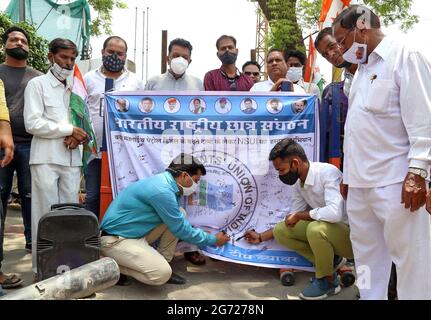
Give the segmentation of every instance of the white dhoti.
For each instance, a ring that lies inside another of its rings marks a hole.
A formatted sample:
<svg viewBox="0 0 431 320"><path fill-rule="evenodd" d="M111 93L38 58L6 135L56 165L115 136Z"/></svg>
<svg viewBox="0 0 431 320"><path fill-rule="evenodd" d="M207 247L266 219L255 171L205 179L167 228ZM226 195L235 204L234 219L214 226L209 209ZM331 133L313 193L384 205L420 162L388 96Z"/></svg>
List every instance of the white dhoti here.
<svg viewBox="0 0 431 320"><path fill-rule="evenodd" d="M39 221L44 215L50 211L51 205L61 203L79 203L80 175L81 167L70 167L52 164L38 164L36 165L30 165L32 182L32 197L31 201L32 215L32 268L34 273L37 273L37 230Z"/></svg>
<svg viewBox="0 0 431 320"><path fill-rule="evenodd" d="M397 288L399 300L414 299L431 299L431 278L430 273L431 253L430 218L424 207L413 213L405 209L401 201L402 183L378 188L349 188L347 203L347 210L350 226L350 235L355 259L355 263L358 275L357 284L360 291L361 299L367 300L386 299L392 260L395 264L397 271Z"/></svg>

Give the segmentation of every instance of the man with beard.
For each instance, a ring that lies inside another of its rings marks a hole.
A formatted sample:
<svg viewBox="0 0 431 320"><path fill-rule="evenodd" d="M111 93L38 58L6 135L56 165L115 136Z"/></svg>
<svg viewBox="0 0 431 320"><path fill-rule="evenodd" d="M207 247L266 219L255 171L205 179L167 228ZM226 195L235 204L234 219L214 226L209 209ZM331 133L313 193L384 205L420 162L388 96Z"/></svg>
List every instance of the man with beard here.
<svg viewBox="0 0 431 320"><path fill-rule="evenodd" d="M223 65L218 69L207 72L204 78L204 87L206 91L249 91L252 86L253 86L254 82L251 78L240 72L236 66L236 62L238 54L238 49L236 46L236 39L231 36L223 35L216 41L217 55Z"/></svg>
<svg viewBox="0 0 431 320"><path fill-rule="evenodd" d="M5 62L0 65L0 78L4 84L6 103L10 116L10 122L14 145L14 158L7 166L0 168L0 185L3 214L1 216L0 239L0 271L3 258L4 227L7 211L7 204L10 194L12 186L14 174L16 171L18 187L21 203L21 209L24 227L24 233L26 242L25 249L29 252L31 252L31 178L29 162L32 135L26 132L24 124L23 114L24 108L24 91L29 81L33 78L42 75L42 73L28 66L27 61L29 53L30 38L26 31L18 27L14 26L6 30L2 37L2 41L4 46ZM6 277L0 272L0 283L5 288L14 288L22 282L19 278L15 276Z"/></svg>

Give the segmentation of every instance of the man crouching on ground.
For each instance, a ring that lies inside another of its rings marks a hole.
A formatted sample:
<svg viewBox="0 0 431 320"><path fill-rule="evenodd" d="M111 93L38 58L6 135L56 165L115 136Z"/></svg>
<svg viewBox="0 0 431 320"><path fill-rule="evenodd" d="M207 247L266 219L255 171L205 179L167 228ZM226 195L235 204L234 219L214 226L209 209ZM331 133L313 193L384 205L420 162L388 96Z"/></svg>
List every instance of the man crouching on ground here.
<svg viewBox="0 0 431 320"><path fill-rule="evenodd" d="M216 245L221 246L230 240L228 235L222 232L212 235L198 228L194 228L185 218L185 211L180 206L179 200L181 195L188 196L194 192L201 176L206 175L206 169L198 160L188 154L180 154L171 163L165 172L133 183L121 192L109 207L102 221L100 228L102 232L101 236L102 254L115 260L119 265L122 276L119 284L123 284L128 278L124 276L130 276L143 283L151 285L161 285L165 283L184 284L186 280L173 272L169 263L173 258L178 239L194 244L200 247ZM152 245L158 241L156 250Z"/></svg>
<svg viewBox="0 0 431 320"><path fill-rule="evenodd" d="M285 220L277 224L274 228L261 233L253 231L248 231L245 236L248 242L254 244L275 238L278 243L296 252L314 264L315 268L315 276L310 284L299 295L301 299L314 300L324 299L331 295L339 293L341 289L336 273L339 268L345 264L346 260L353 258L352 246L349 238L350 232L343 198L339 188L342 178L342 174L334 165L308 161L305 151L298 143L291 139L284 139L277 144L270 153L269 160L273 162L274 168L278 171L281 182L292 187L291 206L291 213L286 216Z"/></svg>

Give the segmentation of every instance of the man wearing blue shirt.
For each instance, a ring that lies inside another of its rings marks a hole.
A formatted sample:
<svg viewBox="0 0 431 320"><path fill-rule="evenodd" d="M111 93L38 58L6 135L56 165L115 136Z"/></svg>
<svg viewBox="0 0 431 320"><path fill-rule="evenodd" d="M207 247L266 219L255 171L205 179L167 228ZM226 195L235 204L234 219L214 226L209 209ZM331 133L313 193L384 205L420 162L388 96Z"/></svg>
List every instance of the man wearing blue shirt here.
<svg viewBox="0 0 431 320"><path fill-rule="evenodd" d="M192 226L185 218L184 211L180 206L179 195L190 196L196 189L197 183L202 175L206 174L205 167L195 158L186 154L180 154L170 164L166 172L135 182L122 191L110 205L102 221L100 228L102 232L101 242L103 255L112 258L119 264L122 275L130 276L141 282L151 285L161 285L165 283L184 284L185 279L173 273L169 263L173 257L178 239L200 246L222 246L229 240L229 236L221 232L213 235ZM158 240L157 248L151 246Z"/></svg>

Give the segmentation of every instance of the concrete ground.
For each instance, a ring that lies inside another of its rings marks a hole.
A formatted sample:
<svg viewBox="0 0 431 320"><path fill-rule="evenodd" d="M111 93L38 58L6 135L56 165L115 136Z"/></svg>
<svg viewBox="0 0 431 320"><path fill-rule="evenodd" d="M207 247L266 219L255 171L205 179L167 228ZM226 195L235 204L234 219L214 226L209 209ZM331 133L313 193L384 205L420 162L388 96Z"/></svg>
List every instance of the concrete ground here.
<svg viewBox="0 0 431 320"><path fill-rule="evenodd" d="M91 299L104 300L163 300L167 299L174 300L291 300L299 299L298 295L308 282L312 274L305 272L296 272L296 284L290 288L281 285L277 269L262 268L206 259L206 264L202 266L195 266L186 261L182 256L178 254L172 262L173 270L188 280L185 285L177 285L167 284L157 287L148 286L133 280L131 285L126 287L115 286L98 293ZM32 285L33 276L31 270L31 255L24 250L25 243L21 216L19 211L9 209L5 229L5 239L4 243L5 255L3 266L3 273L17 273L24 281L23 286ZM344 288L338 295L328 298L336 300L356 300L356 287ZM17 289L4 290L9 293Z"/></svg>

